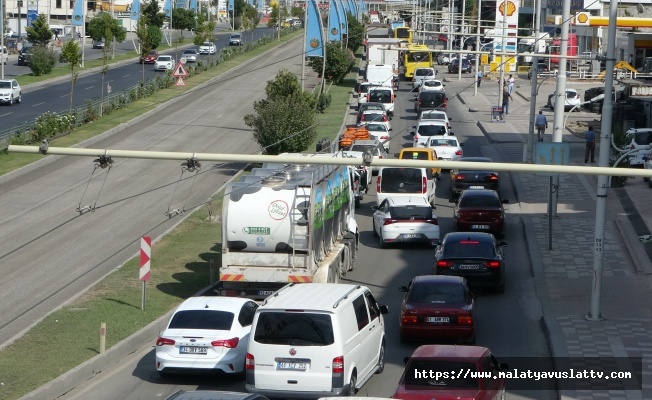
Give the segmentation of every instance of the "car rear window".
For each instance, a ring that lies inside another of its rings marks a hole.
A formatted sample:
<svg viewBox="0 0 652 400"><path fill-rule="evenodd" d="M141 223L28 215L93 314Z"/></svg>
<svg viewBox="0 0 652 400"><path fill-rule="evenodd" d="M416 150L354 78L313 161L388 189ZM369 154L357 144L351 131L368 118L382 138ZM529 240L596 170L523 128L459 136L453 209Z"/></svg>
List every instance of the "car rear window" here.
<svg viewBox="0 0 652 400"><path fill-rule="evenodd" d="M254 335L254 341L264 344L281 345L306 346L322 346L334 344L334 338L331 318L330 315L324 314L297 312L279 312L268 311L261 312L258 318Z"/></svg>
<svg viewBox="0 0 652 400"><path fill-rule="evenodd" d="M403 382L408 390L410 386L415 386L423 388L427 387L440 388L444 387L461 388L478 388L478 378L470 378L471 374L460 376L451 373L451 371L468 371L472 373L477 371L475 363L453 362L419 358L417 359L411 359L406 367L403 378ZM437 372L442 372L437 380L432 378ZM429 371L429 376L424 376L423 371Z"/></svg>
<svg viewBox="0 0 652 400"><path fill-rule="evenodd" d="M374 104L375 105L369 105L365 106L362 108L363 112L369 110L377 110L384 111L384 107L382 105L378 105Z"/></svg>
<svg viewBox="0 0 652 400"><path fill-rule="evenodd" d="M443 101L444 95L440 93L435 92L435 93L427 91L425 91L420 93L420 99L429 101L438 100Z"/></svg>
<svg viewBox="0 0 652 400"><path fill-rule="evenodd" d="M366 152L367 150L371 150L372 154L377 154L377 146L371 145L365 145L355 144L351 146L350 151L355 151Z"/></svg>
<svg viewBox="0 0 652 400"><path fill-rule="evenodd" d="M461 285L441 284L416 284L411 287L408 298L408 302L413 303L453 304L466 303L466 298L464 289Z"/></svg>
<svg viewBox="0 0 652 400"><path fill-rule="evenodd" d="M169 325L169 329L193 329L216 330L230 330L234 319L234 314L229 312L214 310L186 310L175 313Z"/></svg>
<svg viewBox="0 0 652 400"><path fill-rule="evenodd" d="M634 140L637 145L641 145L642 146L652 144L652 132L639 132L634 135Z"/></svg>
<svg viewBox="0 0 652 400"><path fill-rule="evenodd" d="M426 112L422 113L421 118L423 120L445 120L445 114L441 112Z"/></svg>
<svg viewBox="0 0 652 400"><path fill-rule="evenodd" d="M426 136L445 135L447 132L445 126L437 125L420 125L417 132L421 136Z"/></svg>
<svg viewBox="0 0 652 400"><path fill-rule="evenodd" d="M360 85L360 93L364 93L366 94L372 86L373 85Z"/></svg>
<svg viewBox="0 0 652 400"><path fill-rule="evenodd" d="M417 69L415 72L415 76L433 76L434 74L433 70L427 69Z"/></svg>
<svg viewBox="0 0 652 400"><path fill-rule="evenodd" d="M488 207L500 207L501 203L497 197L488 195L473 195L469 196L462 196L459 202L459 206L463 208Z"/></svg>
<svg viewBox="0 0 652 400"><path fill-rule="evenodd" d="M380 124L368 124L366 127L368 131L382 132L386 132L387 130L384 125Z"/></svg>
<svg viewBox="0 0 652 400"><path fill-rule="evenodd" d="M391 92L388 90L372 90L370 93L369 97L370 101L384 103L391 102L392 98L391 96Z"/></svg>
<svg viewBox="0 0 652 400"><path fill-rule="evenodd" d="M458 147L458 143L456 140L452 139L439 139L433 138L431 139L430 140L430 146L447 146Z"/></svg>
<svg viewBox="0 0 652 400"><path fill-rule="evenodd" d="M577 96L577 92L569 91L566 92L566 96L568 99L572 99L576 97Z"/></svg>
<svg viewBox="0 0 652 400"><path fill-rule="evenodd" d="M382 170L381 187L382 192L399 193L421 193L422 189L422 171L417 168L386 168Z"/></svg>
<svg viewBox="0 0 652 400"><path fill-rule="evenodd" d="M400 155L400 159L404 159L423 160L430 160L429 153L425 151L403 151Z"/></svg>
<svg viewBox="0 0 652 400"><path fill-rule="evenodd" d="M442 250L442 255L444 259L453 258L481 258L490 259L495 257L495 250L493 243L473 240L468 240L446 241Z"/></svg>
<svg viewBox="0 0 652 400"><path fill-rule="evenodd" d="M419 220L432 219L432 209L428 206L404 205L402 206L398 206L390 207L390 214L392 218L397 219L405 219L409 220L412 219Z"/></svg>

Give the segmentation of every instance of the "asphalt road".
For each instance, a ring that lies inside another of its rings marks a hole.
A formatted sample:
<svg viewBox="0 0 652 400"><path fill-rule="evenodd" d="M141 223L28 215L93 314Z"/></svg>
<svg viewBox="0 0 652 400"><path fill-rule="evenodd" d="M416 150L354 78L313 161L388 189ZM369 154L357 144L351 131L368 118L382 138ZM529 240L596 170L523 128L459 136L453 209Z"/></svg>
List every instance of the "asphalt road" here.
<svg viewBox="0 0 652 400"><path fill-rule="evenodd" d="M52 162L44 167L0 179L0 206L4 211L0 218L0 303L4 305L0 318L0 347L15 336L107 274L137 253L141 236L149 235L155 238L176 224L181 218L166 216L168 209L191 210L204 202L244 165L233 164L205 164L193 184L187 172L177 188L181 169L178 161L117 160L111 169L100 170L91 177L93 162L91 158L51 157ZM300 73L302 48L298 40L232 71L227 76L204 88L180 97L171 108L152 113L148 118L95 144L99 148L200 152L255 153L259 149L241 116L253 111L252 102L263 97L265 81L273 79L281 67ZM76 211L78 206L94 205L97 210L81 214ZM110 174L102 187L106 172Z"/></svg>
<svg viewBox="0 0 652 400"><path fill-rule="evenodd" d="M35 85L34 88L23 88L23 93L22 103L12 107L6 106L0 107L0 117L3 121L2 129L31 121L46 112L65 113L69 108L71 86L69 77L63 77L53 82ZM163 75L164 71L155 71L152 64L141 65L136 57L135 59L110 65L104 79L104 96L107 96L109 85L112 93L124 91L142 81L144 75L146 81L154 77ZM73 99L73 108L83 105L87 99L99 99L102 94L102 75L100 70L96 72L80 74L74 86ZM5 67L5 77L10 78L16 77L20 84L20 75L32 73L28 66L18 66L15 56ZM200 55L199 60L206 60L217 57L221 48L229 47L228 34L218 35L215 41L217 50L216 55ZM254 40L273 33L271 28L260 28L253 31L246 32L245 42ZM186 43L176 49L166 51L161 53L173 55L176 61L180 60L183 49L192 47L199 48L191 43L192 38L187 38ZM134 49L131 38L116 45L116 54L125 53ZM93 49L87 44L85 51L86 59L97 59L102 58L102 49Z"/></svg>
<svg viewBox="0 0 652 400"><path fill-rule="evenodd" d="M497 357L538 357L549 359L550 355L540 322L542 311L536 294L521 226L518 216L518 203L507 206L509 215L507 235L507 281L505 294L479 293L477 297L477 344L490 347ZM356 269L345 276L343 282L360 283L370 287L378 301L388 305L390 312L386 317L387 351L386 368L382 375L376 375L359 391L358 396L391 397L402 372L402 359L413 351L416 345L400 344L398 328L398 312L402 298L397 286L406 285L413 276L431 273L433 248L421 247L399 247L381 250L371 231L372 227L370 206L376 203L372 188L370 195L366 196L356 216L361 232L360 252ZM76 400L90 398L98 400L111 400L118 398L133 400L164 398L180 389L229 390L244 391L244 382L226 378L184 376L162 380L154 369L154 347L148 346L133 354L114 368L103 371L101 375L67 394L61 400ZM454 131L464 144L465 156L495 156L495 149L489 144L467 112L467 108L452 98L448 105ZM413 141L408 129L415 123L416 115L413 111L413 95L407 92L408 83L401 83L403 89L397 96L396 115L392 122L394 135L392 145L393 152L398 152L401 147L409 147ZM452 230L452 206L449 202L448 176L444 176L437 184L437 209L442 235ZM507 399L557 399L554 387L545 391L515 391L508 388ZM502 174L504 197L514 202L514 194L508 174ZM449 94L470 83L468 78L463 78L461 82L447 82Z"/></svg>

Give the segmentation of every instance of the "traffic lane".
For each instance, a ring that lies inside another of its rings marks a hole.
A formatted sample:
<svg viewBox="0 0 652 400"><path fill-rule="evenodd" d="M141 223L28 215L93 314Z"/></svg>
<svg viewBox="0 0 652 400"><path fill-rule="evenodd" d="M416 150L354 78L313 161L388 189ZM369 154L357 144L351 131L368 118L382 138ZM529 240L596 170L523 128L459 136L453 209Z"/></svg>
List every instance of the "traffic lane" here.
<svg viewBox="0 0 652 400"><path fill-rule="evenodd" d="M177 218L169 218L164 214L170 208L190 209L203 203L227 180L244 165L205 163L195 179L186 172L173 198L181 172L179 161L116 160L111 169L97 171L86 190L86 186L93 169L93 158L55 157L55 161L42 168L24 174L0 186L0 204L6 211L0 219L0 272L5 279L0 283L0 299L8 311L0 316L0 343L4 343L57 306L87 287L137 252L138 238L148 233L155 238L177 222ZM279 48L267 55L264 68L259 61L244 65L222 79L184 96L169 109L160 110L134 125L95 144L97 148L169 151L240 153L251 154L259 150L242 118L251 109L253 101L263 98L265 81L273 79L281 67L300 74L301 52L296 46L288 45ZM97 200L96 212L80 215L75 210L78 204L91 205ZM104 175L109 171L110 175L103 186ZM30 294L25 293L24 287L31 287Z"/></svg>

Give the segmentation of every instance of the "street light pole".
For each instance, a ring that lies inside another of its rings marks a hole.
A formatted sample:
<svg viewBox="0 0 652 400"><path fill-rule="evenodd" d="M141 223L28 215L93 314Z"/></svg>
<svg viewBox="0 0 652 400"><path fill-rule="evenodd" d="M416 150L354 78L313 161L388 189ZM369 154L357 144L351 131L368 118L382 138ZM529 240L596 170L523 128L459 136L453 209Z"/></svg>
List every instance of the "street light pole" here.
<svg viewBox="0 0 652 400"><path fill-rule="evenodd" d="M542 5L541 7L542 0L536 0L535 25L535 29L534 33L535 39L535 54L532 58L532 66L530 67L531 75L530 113L529 118L529 128L527 140L526 163L533 163L534 157L534 136L535 126L534 126L536 111L536 103L538 92L537 82L538 78L538 58L536 55L538 52L539 46L536 44L540 37L540 28Z"/></svg>
<svg viewBox="0 0 652 400"><path fill-rule="evenodd" d="M461 49L459 50L464 50L465 43L464 36L464 32L465 18L464 13L466 5L466 0L463 0L462 5L461 28L460 26L461 40L460 38ZM458 81L462 80L461 79L462 61L462 53L458 53Z"/></svg>
<svg viewBox="0 0 652 400"><path fill-rule="evenodd" d="M5 53L4 46L5 48L4 39L4 4L3 0L0 0L0 64L1 66L0 79L4 79L4 64L5 66L4 58L9 56Z"/></svg>
<svg viewBox="0 0 652 400"><path fill-rule="evenodd" d="M505 80L505 71L506 55L504 55L506 52L506 42L507 30L506 32L507 24L507 0L503 0L503 12L502 10L503 18L502 24L501 47L501 51L503 54L502 56L501 54L500 71L498 86L499 87L498 94L498 106L502 106L503 100L503 89L504 91L503 83Z"/></svg>
<svg viewBox="0 0 652 400"><path fill-rule="evenodd" d="M480 46L481 14L481 0L478 0L477 17L477 30L475 40L475 49L476 51L480 50ZM475 53L475 79L474 92L474 96L477 96L479 81L478 75L480 66L480 58L479 53Z"/></svg>

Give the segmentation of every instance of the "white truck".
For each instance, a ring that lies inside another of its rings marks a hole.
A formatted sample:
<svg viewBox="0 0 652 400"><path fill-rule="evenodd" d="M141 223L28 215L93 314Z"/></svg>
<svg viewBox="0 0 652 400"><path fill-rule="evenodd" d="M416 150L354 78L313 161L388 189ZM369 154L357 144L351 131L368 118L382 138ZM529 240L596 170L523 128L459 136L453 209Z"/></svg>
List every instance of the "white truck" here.
<svg viewBox="0 0 652 400"><path fill-rule="evenodd" d="M358 228L354 216L354 192L353 187L355 168L347 166L325 165L289 165L268 163L259 168L254 168L250 174L227 185L222 208L222 254L217 291L222 296L243 296L258 300L263 299L290 282L338 282L340 277L354 268L358 239ZM296 156L315 157L341 157L341 154L292 154Z"/></svg>
<svg viewBox="0 0 652 400"><path fill-rule="evenodd" d="M365 55L367 64L389 64L398 66L399 64L400 51L408 49L401 46L401 39L395 38L374 38L368 40L366 46L366 55Z"/></svg>
<svg viewBox="0 0 652 400"><path fill-rule="evenodd" d="M533 53L546 54L547 50L547 44L546 39L550 39L549 33L541 33L538 38L534 36L523 38L518 41L517 50L519 54L517 57L517 65L532 65L533 59L532 55L520 55L523 53Z"/></svg>
<svg viewBox="0 0 652 400"><path fill-rule="evenodd" d="M398 71L394 65L388 64L367 64L366 68L365 77L365 81L376 86L380 86L393 87L397 81L398 75Z"/></svg>

